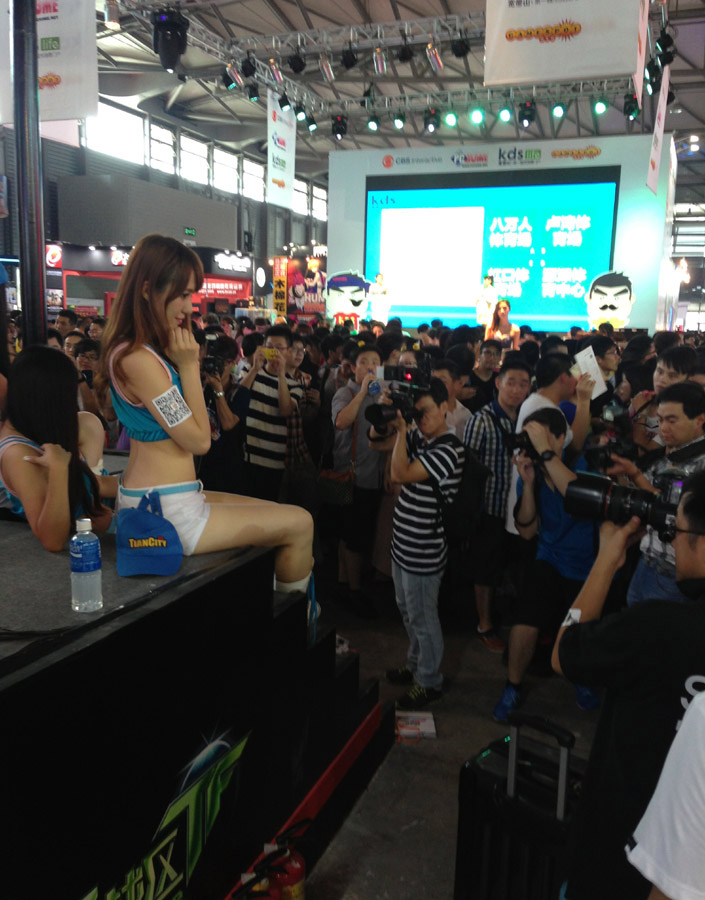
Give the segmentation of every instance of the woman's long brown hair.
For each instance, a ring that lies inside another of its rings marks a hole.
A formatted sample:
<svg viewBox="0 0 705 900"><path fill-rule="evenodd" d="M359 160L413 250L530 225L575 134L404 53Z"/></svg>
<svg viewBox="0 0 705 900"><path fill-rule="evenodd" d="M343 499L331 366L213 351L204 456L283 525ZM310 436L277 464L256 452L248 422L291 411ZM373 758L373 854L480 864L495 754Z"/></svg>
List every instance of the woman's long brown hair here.
<svg viewBox="0 0 705 900"><path fill-rule="evenodd" d="M101 365L97 380L96 390L106 390L109 384L108 361L116 346L125 343L126 347L112 360L117 377L124 377L120 360L136 348L147 344L164 357L169 338L164 311L167 304L185 290L193 272L196 292L201 288L204 275L201 261L195 253L176 239L156 234L142 237L133 249L121 278L102 340ZM148 297L143 296L146 283ZM190 328L190 315L186 322Z"/></svg>
<svg viewBox="0 0 705 900"><path fill-rule="evenodd" d="M509 310L511 310L511 306L508 300L502 299L496 303L494 311L490 328L491 333L495 333L497 331L499 324L499 316L498 309L501 304L506 304Z"/></svg>

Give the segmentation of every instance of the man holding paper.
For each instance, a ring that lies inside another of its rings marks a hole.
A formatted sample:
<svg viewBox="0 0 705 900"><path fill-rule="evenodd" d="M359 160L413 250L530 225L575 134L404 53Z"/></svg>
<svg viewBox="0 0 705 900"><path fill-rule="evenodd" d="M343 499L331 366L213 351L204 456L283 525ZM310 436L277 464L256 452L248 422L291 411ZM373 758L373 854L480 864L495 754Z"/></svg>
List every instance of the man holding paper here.
<svg viewBox="0 0 705 900"><path fill-rule="evenodd" d="M620 361L619 351L615 343L608 337L600 335L592 335L582 340L580 344L581 350L574 356L582 372L588 372L596 382L590 406L590 413L593 418L599 418L604 407L612 401L614 394L614 377Z"/></svg>

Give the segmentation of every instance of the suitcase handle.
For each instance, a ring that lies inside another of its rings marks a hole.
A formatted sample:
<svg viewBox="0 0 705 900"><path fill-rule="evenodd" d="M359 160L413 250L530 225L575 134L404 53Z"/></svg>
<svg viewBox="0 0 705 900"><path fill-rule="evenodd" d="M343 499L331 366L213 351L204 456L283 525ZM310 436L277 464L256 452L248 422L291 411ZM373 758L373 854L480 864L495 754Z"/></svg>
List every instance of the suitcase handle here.
<svg viewBox="0 0 705 900"><path fill-rule="evenodd" d="M557 820L561 822L565 820L565 814L568 778L570 751L574 747L575 737L571 732L551 722L543 717L530 715L516 711L511 711L508 717L510 728L510 745L508 761L507 786L507 795L512 799L516 794L517 771L520 727L527 727L551 736L555 738L559 745L560 753L556 813Z"/></svg>
<svg viewBox="0 0 705 900"><path fill-rule="evenodd" d="M525 713L520 711L514 710L509 713L508 718L509 724L519 727L527 727L555 738L560 747L564 747L569 749L573 749L575 744L575 737L573 733L566 729L552 722L544 717Z"/></svg>

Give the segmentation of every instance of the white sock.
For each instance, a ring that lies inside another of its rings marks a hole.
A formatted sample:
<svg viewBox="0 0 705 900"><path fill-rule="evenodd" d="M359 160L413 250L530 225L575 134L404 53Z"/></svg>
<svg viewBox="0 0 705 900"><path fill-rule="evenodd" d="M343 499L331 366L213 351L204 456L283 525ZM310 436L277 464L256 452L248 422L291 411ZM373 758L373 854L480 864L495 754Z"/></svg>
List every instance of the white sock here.
<svg viewBox="0 0 705 900"><path fill-rule="evenodd" d="M309 581L312 573L310 573L306 576L298 581L288 583L280 581L277 577L275 580L275 588L278 592L285 593L300 591L304 593L307 591Z"/></svg>

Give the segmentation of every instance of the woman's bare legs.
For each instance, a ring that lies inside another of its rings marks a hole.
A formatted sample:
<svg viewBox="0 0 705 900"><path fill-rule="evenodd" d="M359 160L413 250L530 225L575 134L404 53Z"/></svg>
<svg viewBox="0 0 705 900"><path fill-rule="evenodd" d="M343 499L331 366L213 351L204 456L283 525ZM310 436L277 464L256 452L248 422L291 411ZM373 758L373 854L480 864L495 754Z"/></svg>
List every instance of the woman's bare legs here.
<svg viewBox="0 0 705 900"><path fill-rule="evenodd" d="M247 546L263 546L276 547L275 572L279 582L288 583L298 582L309 575L313 566L312 548L313 534L313 520L309 513L300 507L247 498L239 495L217 494L208 491L205 498L212 504L208 521L195 549L196 554Z"/></svg>

